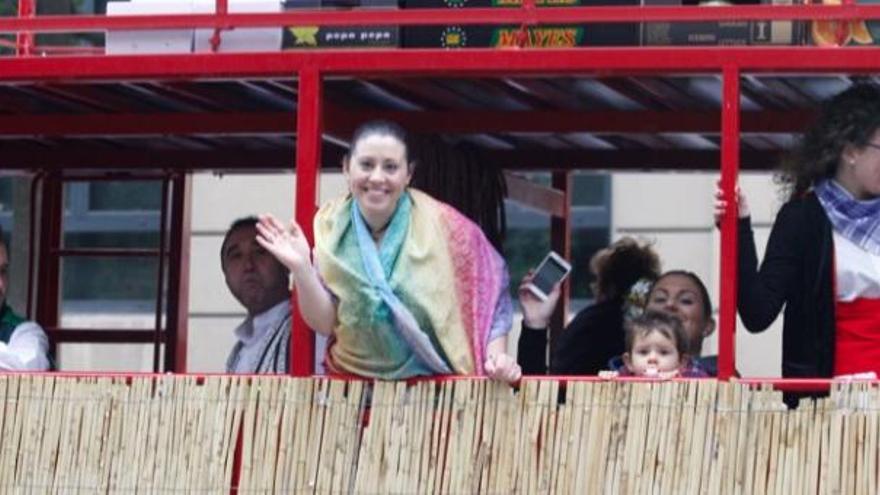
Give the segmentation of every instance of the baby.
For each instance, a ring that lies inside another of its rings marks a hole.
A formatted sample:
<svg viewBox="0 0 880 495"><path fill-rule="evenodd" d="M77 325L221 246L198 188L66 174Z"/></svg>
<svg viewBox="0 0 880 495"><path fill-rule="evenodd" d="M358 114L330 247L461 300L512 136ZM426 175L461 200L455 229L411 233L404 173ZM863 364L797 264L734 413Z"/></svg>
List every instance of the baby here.
<svg viewBox="0 0 880 495"><path fill-rule="evenodd" d="M662 378L670 378L678 376L693 377L703 377L708 376L699 369L690 366L690 356L686 353L687 345L685 331L680 321L677 317L656 311L646 311L625 323L625 352L622 357L624 365L618 372L601 372L602 377L627 376L638 376Z"/></svg>

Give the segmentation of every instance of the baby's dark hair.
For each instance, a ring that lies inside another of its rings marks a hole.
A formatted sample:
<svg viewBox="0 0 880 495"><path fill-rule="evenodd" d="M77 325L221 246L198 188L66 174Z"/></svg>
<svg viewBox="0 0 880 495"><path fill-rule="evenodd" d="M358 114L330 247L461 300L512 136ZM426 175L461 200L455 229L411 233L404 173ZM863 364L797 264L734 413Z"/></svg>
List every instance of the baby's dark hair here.
<svg viewBox="0 0 880 495"><path fill-rule="evenodd" d="M655 310L647 310L641 314L628 320L624 325L625 335L625 349L627 353L631 353L637 339L656 331L673 342L682 360L688 353L688 345L686 333L680 319L675 316Z"/></svg>

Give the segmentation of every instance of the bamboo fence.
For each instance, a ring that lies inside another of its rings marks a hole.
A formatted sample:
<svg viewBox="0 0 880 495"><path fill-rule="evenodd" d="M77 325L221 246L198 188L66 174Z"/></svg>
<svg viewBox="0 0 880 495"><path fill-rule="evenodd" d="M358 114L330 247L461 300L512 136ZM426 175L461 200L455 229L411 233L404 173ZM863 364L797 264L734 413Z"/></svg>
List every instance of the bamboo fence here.
<svg viewBox="0 0 880 495"><path fill-rule="evenodd" d="M451 494L705 494L880 494L880 389L874 382L834 385L828 398L802 401L798 409L786 409L780 392L764 387L711 380L687 380L663 382L523 380L519 390L483 379L374 383L321 378L211 376L82 377L14 374L0 376L0 429L0 493L132 493Z"/></svg>

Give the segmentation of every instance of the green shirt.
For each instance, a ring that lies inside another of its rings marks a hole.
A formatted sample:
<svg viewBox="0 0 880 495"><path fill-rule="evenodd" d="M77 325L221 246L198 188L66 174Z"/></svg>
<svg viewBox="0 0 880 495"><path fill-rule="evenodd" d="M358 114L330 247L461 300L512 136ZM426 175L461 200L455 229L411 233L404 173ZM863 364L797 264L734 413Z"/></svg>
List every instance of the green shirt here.
<svg viewBox="0 0 880 495"><path fill-rule="evenodd" d="M25 319L14 313L12 309L4 302L0 311L0 342L8 343L13 332L20 324L25 322Z"/></svg>

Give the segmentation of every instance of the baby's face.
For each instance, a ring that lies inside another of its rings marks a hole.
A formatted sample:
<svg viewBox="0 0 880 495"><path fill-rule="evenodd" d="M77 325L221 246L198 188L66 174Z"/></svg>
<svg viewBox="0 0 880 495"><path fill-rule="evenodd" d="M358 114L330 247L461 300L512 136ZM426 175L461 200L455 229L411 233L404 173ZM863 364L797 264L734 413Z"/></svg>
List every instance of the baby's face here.
<svg viewBox="0 0 880 495"><path fill-rule="evenodd" d="M636 338L631 353L628 366L632 373L639 376L650 375L677 370L680 365L680 356L673 342L661 333L657 331L652 331L646 334Z"/></svg>

